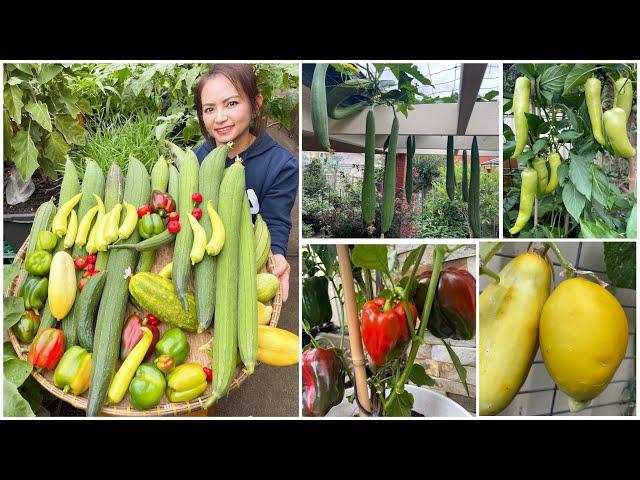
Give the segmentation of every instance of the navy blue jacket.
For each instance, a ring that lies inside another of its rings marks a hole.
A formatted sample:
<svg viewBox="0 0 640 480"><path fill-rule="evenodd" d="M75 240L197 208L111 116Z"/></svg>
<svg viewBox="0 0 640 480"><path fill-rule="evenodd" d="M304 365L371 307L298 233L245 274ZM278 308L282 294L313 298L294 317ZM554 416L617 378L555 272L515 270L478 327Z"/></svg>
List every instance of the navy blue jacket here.
<svg viewBox="0 0 640 480"><path fill-rule="evenodd" d="M289 236L292 224L290 214L296 197L298 186L298 159L287 150L272 139L266 132L262 131L251 146L246 151L239 153L245 167L245 175L246 187L252 214L260 213L268 226L271 237L271 248L273 253L286 255ZM215 147L213 140L208 140L195 148L194 151L200 163ZM227 158L225 167L229 167L233 163L233 159Z"/></svg>

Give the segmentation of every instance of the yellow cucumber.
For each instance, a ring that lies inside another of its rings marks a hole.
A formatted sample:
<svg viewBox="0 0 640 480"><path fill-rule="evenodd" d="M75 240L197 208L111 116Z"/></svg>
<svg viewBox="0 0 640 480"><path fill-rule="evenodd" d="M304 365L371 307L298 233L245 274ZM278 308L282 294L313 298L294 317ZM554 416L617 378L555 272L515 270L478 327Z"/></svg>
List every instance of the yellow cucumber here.
<svg viewBox="0 0 640 480"><path fill-rule="evenodd" d="M54 255L52 260L49 274L48 297L51 314L58 320L65 318L72 308L75 301L77 291L75 266L72 257L64 251L60 251Z"/></svg>
<svg viewBox="0 0 640 480"><path fill-rule="evenodd" d="M480 377L479 403L481 415L497 415L509 405L526 379L538 348L538 330L541 313L549 294L549 289L552 279L552 268L548 259L536 253L527 252L519 255L508 263L499 273L500 283L492 282L480 295L479 359Z"/></svg>

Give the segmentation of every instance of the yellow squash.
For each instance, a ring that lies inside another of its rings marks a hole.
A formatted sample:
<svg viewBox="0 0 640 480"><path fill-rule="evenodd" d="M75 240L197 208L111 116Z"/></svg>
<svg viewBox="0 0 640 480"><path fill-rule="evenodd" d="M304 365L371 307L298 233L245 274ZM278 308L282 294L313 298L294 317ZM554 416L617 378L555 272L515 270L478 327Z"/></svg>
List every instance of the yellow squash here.
<svg viewBox="0 0 640 480"><path fill-rule="evenodd" d="M73 306L76 296L77 290L75 265L72 257L64 251L60 251L54 255L52 260L49 274L48 293L48 297L51 314L58 320L65 318Z"/></svg>
<svg viewBox="0 0 640 480"><path fill-rule="evenodd" d="M547 370L560 389L570 397L569 404L571 411L578 411L584 408L606 388L624 357L628 339L628 327L625 312L614 296L600 285L582 278L573 278L561 282L548 298L542 311L539 330L541 351Z"/></svg>
<svg viewBox="0 0 640 480"><path fill-rule="evenodd" d="M548 260L536 253L527 252L519 255L508 263L499 273L500 282L490 284L480 296L479 358L480 376L479 402L481 415L496 415L506 408L515 396L526 379L538 347L538 329L540 316L543 306L549 295L549 289L552 279L552 269Z"/></svg>
<svg viewBox="0 0 640 480"><path fill-rule="evenodd" d="M265 364L275 366L284 366L293 365L298 363L299 349L299 337L293 333L286 330L264 325L258 325L258 361Z"/></svg>

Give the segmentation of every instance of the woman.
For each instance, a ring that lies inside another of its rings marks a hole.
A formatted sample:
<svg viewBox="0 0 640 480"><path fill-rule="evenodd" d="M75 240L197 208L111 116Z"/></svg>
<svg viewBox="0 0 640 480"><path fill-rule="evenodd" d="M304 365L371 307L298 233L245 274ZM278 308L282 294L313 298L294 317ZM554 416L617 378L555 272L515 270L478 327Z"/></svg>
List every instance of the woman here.
<svg viewBox="0 0 640 480"><path fill-rule="evenodd" d="M200 163L218 144L233 142L227 158L226 167L230 166L237 155L242 158L245 169L246 186L252 214L260 213L269 229L275 266L272 273L280 279L283 301L288 299L290 267L285 257L291 226L290 214L296 197L298 185L298 160L288 151L273 140L266 132L259 130L258 121L263 98L258 89L255 74L250 64L216 64L204 73L197 84L195 94L195 106L205 142L194 150Z"/></svg>

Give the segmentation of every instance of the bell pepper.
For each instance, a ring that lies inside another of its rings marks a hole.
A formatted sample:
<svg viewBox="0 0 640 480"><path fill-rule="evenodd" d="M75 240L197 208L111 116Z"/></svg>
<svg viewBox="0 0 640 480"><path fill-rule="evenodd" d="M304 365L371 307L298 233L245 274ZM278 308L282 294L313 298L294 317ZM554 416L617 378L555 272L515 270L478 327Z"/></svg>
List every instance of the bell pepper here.
<svg viewBox="0 0 640 480"><path fill-rule="evenodd" d="M62 388L64 393L70 391L75 395L80 395L89 389L90 381L90 377L92 362L92 354L80 346L73 346L65 352L57 366L54 373L54 383L58 388Z"/></svg>
<svg viewBox="0 0 640 480"><path fill-rule="evenodd" d="M29 276L25 281L21 289L21 296L24 300L25 304L25 309L30 310L40 310L45 304L46 299L48 295L48 277L41 277Z"/></svg>
<svg viewBox="0 0 640 480"><path fill-rule="evenodd" d="M129 386L130 401L133 407L138 410L143 410L151 408L157 405L161 400L164 395L167 383L163 373L156 366L151 363L144 363L137 368L134 377Z"/></svg>
<svg viewBox="0 0 640 480"><path fill-rule="evenodd" d="M36 243L36 249L39 250L52 251L56 246L58 241L58 237L52 232L43 230L38 233Z"/></svg>
<svg viewBox="0 0 640 480"><path fill-rule="evenodd" d="M25 270L33 275L42 276L46 275L49 271L53 257L51 253L45 250L34 250L26 256L25 266Z"/></svg>
<svg viewBox="0 0 640 480"><path fill-rule="evenodd" d="M476 318L476 280L468 271L456 268L445 268L441 272L436 293L426 328L435 336L444 339L448 338L469 340L474 337ZM420 313L422 313L432 272L427 270L418 276L418 284L414 299Z"/></svg>
<svg viewBox="0 0 640 480"><path fill-rule="evenodd" d="M41 331L35 338L30 347L27 357L28 362L37 367L49 370L53 370L62 356L64 349L65 338L61 330L53 328L48 328Z"/></svg>
<svg viewBox="0 0 640 480"><path fill-rule="evenodd" d="M152 332L145 326L142 327L143 336L127 357L120 367L113 378L107 394L109 402L113 404L120 403L126 394L128 387L132 380L138 368L142 363L145 355L148 350L152 340Z"/></svg>
<svg viewBox="0 0 640 480"><path fill-rule="evenodd" d="M401 356L407 348L410 338L410 332L403 303L383 298L377 298L365 303L361 312L361 324L362 338L365 346L375 365L380 366ZM417 316L417 310L414 304L410 303L410 309L414 326L415 327Z"/></svg>
<svg viewBox="0 0 640 480"><path fill-rule="evenodd" d="M205 391L208 385L205 372L203 370L202 366L196 363L185 363L172 370L167 376L167 386L166 394L170 401L174 403L185 402L195 399Z"/></svg>
<svg viewBox="0 0 640 480"><path fill-rule="evenodd" d="M22 343L28 344L32 342L36 334L40 324L40 317L34 310L26 310L21 316L19 322L11 328L12 330L18 340Z"/></svg>
<svg viewBox="0 0 640 480"><path fill-rule="evenodd" d="M332 310L328 292L328 279L324 276L314 276L303 279L302 306L302 310L303 320L307 321L311 327L325 324L331 321L332 315Z"/></svg>
<svg viewBox="0 0 640 480"><path fill-rule="evenodd" d="M162 219L159 214L155 213L151 213L144 216L138 220L138 231L140 235L143 239L147 239L156 235L160 233L164 230L164 225Z"/></svg>
<svg viewBox="0 0 640 480"><path fill-rule="evenodd" d="M162 217L164 217L168 214L176 210L176 205L175 201L171 195L167 193L157 190L152 191L152 204L151 202L152 211L158 214Z"/></svg>
<svg viewBox="0 0 640 480"><path fill-rule="evenodd" d="M302 372L302 410L303 416L324 416L334 406L340 403L343 399L345 386L345 372L343 366L334 349L312 348L303 352L301 364Z"/></svg>
<svg viewBox="0 0 640 480"><path fill-rule="evenodd" d="M122 332L120 357L121 361L124 361L131 351L137 344L143 336L142 327L145 326L152 332L152 340L144 358L144 360L149 360L160 337L158 326L159 322L150 322L148 318L143 319L139 316L133 313L126 321Z"/></svg>
<svg viewBox="0 0 640 480"><path fill-rule="evenodd" d="M174 327L165 332L155 348L155 353L157 358L156 362L156 366L165 373L184 361L189 353L190 349L186 334L179 327Z"/></svg>

